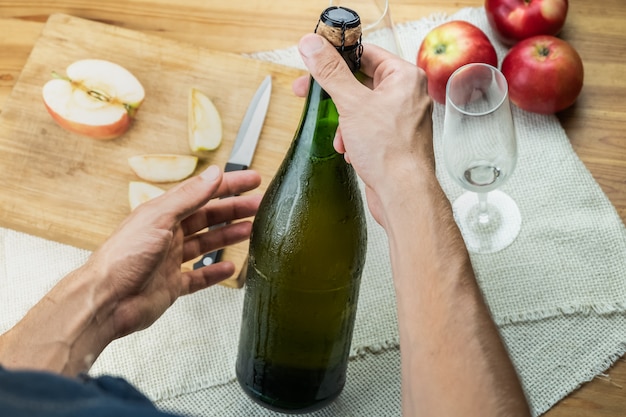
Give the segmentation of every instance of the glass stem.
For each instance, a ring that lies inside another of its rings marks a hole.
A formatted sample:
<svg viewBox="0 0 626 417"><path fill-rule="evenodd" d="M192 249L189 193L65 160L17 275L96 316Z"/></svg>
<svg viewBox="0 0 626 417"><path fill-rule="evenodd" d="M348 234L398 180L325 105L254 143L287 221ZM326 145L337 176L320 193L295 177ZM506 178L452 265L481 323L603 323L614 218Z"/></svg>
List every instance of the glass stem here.
<svg viewBox="0 0 626 417"><path fill-rule="evenodd" d="M479 202L479 207L478 220L480 224L487 224L489 221L489 217L487 203L487 193L477 193Z"/></svg>

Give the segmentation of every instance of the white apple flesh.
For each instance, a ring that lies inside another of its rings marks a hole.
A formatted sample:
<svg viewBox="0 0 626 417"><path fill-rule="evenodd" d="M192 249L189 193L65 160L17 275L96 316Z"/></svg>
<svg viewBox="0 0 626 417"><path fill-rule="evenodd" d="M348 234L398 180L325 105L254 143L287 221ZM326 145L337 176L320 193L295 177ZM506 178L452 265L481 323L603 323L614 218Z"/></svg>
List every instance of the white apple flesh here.
<svg viewBox="0 0 626 417"><path fill-rule="evenodd" d="M189 94L188 107L188 125L189 145L192 152L205 151L212 151L219 147L222 141L222 125L221 118L217 109L212 101L205 95L196 89L191 87Z"/></svg>
<svg viewBox="0 0 626 417"><path fill-rule="evenodd" d="M129 184L129 196L129 203L131 211L141 204L159 196L165 193L165 190L148 183L136 181L130 181Z"/></svg>
<svg viewBox="0 0 626 417"><path fill-rule="evenodd" d="M147 154L129 157L128 162L131 168L140 179L154 183L163 183L179 181L188 177L193 173L197 165L198 158L190 155L164 154Z"/></svg>
<svg viewBox="0 0 626 417"><path fill-rule="evenodd" d="M145 94L144 88L134 75L119 65L108 61L95 59L87 59L74 62L66 68L66 77L58 76L44 85L42 94L46 109L57 123L64 128L70 131L98 139L112 139L118 137L127 131L137 110L144 100Z"/></svg>

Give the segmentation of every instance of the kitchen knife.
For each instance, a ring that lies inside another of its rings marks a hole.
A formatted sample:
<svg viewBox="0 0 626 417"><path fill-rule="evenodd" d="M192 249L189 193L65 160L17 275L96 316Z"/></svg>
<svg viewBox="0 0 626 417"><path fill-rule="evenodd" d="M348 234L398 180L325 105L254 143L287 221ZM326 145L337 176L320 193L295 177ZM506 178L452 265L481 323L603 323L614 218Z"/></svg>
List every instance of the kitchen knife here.
<svg viewBox="0 0 626 417"><path fill-rule="evenodd" d="M234 145L224 171L227 172L247 169L251 163L267 112L271 94L272 80L270 75L267 75L257 90L251 101L238 131ZM193 264L193 268L196 269L221 261L222 249L219 250L203 255L202 258ZM213 226L213 228L224 226L225 223Z"/></svg>

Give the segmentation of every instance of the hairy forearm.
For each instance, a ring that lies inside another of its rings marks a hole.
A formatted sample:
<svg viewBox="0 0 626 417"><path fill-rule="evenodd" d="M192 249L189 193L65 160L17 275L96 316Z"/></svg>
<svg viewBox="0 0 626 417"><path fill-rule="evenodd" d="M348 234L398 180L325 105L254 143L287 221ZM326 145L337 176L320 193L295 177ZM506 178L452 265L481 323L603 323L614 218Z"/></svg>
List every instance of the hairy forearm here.
<svg viewBox="0 0 626 417"><path fill-rule="evenodd" d="M414 190L395 191L393 199L388 199L386 226L389 237L392 265L397 297L402 359L403 408L405 416L529 416L529 409L516 373L475 280L469 257L452 215L450 204L441 190L433 173L432 178L422 178L413 181ZM402 186L406 188L406 177Z"/></svg>
<svg viewBox="0 0 626 417"><path fill-rule="evenodd" d="M83 269L71 273L60 282L26 314L26 316L11 329L0 337L0 364L7 368L18 369L31 369L54 372L72 376L87 370L113 337L112 328L102 307L106 305L105 295L98 286L98 280Z"/></svg>

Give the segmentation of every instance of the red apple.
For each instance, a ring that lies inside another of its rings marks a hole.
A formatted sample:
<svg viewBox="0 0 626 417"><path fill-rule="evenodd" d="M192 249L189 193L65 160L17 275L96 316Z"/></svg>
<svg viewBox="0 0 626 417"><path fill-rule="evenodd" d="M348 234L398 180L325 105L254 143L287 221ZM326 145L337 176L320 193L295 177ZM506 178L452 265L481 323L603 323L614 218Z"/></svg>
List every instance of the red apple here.
<svg viewBox="0 0 626 417"><path fill-rule="evenodd" d="M117 64L105 60L87 59L74 62L66 68L66 77L55 74L56 78L47 82L44 86L42 91L45 107L56 122L65 129L97 139L111 139L119 136L127 131L136 112L143 101L145 94L143 87L133 74Z"/></svg>
<svg viewBox="0 0 626 417"><path fill-rule="evenodd" d="M568 0L485 0L485 10L489 23L500 39L506 44L511 45L521 40L538 35L557 35L565 23L568 7Z"/></svg>
<svg viewBox="0 0 626 417"><path fill-rule="evenodd" d="M431 30L424 39L419 49L417 57L417 65L425 71L428 79L428 91L430 96L439 103L445 103L446 84L451 74L457 69L469 63L480 62L489 64L497 67L497 57L495 49L487 36L477 27L466 21L455 20L443 24Z"/></svg>
<svg viewBox="0 0 626 417"><path fill-rule="evenodd" d="M519 107L530 112L549 114L563 110L573 104L577 98L583 86L584 71L582 60L574 48L567 42L554 36L540 35L522 41L513 46L503 60L501 69L509 84L509 90L510 100Z"/></svg>

